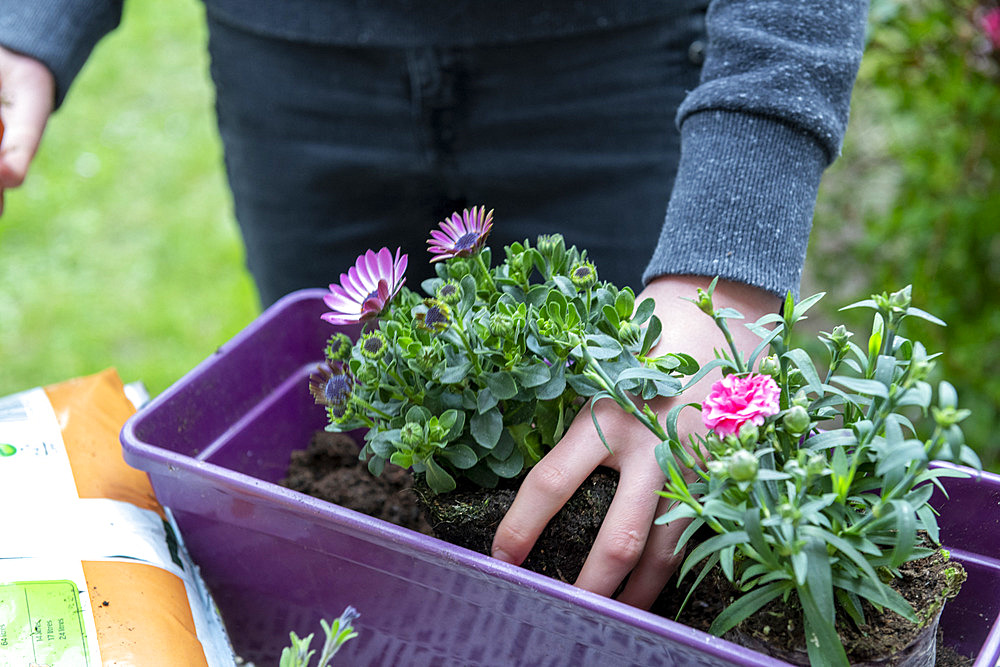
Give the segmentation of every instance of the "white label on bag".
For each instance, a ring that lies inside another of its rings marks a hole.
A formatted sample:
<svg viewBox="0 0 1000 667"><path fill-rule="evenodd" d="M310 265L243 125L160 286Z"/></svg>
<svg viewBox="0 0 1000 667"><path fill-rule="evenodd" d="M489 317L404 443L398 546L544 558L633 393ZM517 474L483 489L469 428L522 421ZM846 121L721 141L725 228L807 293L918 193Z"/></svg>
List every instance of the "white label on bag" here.
<svg viewBox="0 0 1000 667"><path fill-rule="evenodd" d="M35 389L0 399L0 501L10 507L18 507L22 513L32 513L34 508L57 506L66 502L75 502L78 498L75 482L56 417L43 389Z"/></svg>

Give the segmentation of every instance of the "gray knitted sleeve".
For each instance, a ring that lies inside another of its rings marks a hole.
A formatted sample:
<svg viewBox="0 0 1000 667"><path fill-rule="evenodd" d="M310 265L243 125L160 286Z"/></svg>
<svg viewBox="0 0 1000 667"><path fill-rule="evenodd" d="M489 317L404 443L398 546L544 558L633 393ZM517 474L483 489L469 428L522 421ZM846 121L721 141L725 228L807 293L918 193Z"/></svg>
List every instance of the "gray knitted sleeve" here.
<svg viewBox="0 0 1000 667"><path fill-rule="evenodd" d="M62 104L70 84L82 67L97 42L120 23L123 0L0 0L0 43L12 50L30 55L46 65L53 74L56 84L56 107Z"/></svg>
<svg viewBox="0 0 1000 667"><path fill-rule="evenodd" d="M848 120L850 98L862 53L868 4L866 0L714 0L707 15L708 43L700 85L689 94L677 113L682 142L679 167L661 235L643 279L647 281L662 275L715 275L757 286L780 295L798 290L820 179L825 168L838 156Z"/></svg>

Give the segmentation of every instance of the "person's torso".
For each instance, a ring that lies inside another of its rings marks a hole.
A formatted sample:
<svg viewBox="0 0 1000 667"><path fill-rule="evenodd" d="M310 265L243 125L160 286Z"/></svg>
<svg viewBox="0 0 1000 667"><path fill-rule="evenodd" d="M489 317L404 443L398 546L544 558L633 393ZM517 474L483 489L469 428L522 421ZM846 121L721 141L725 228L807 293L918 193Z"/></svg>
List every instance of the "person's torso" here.
<svg viewBox="0 0 1000 667"><path fill-rule="evenodd" d="M708 0L203 0L210 17L253 32L279 38L323 44L413 47L418 46L461 46L504 43L560 36L635 24L653 19L684 14L707 5Z"/></svg>

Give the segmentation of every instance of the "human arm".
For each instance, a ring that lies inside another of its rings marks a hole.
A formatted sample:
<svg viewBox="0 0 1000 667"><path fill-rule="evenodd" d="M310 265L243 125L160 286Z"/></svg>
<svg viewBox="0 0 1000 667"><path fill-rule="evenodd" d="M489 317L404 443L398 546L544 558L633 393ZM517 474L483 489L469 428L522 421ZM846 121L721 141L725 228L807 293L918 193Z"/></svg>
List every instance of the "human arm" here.
<svg viewBox="0 0 1000 667"><path fill-rule="evenodd" d="M33 0L29 2L13 2L0 0L0 118L5 129L0 144L0 214L2 210L4 190L21 184L34 157L50 114L63 100L70 84L97 41L117 24L121 14L121 0Z"/></svg>
<svg viewBox="0 0 1000 667"><path fill-rule="evenodd" d="M664 328L661 350L690 353L703 363L711 359L713 349L726 347L712 319L678 296L694 298L696 286L706 287L712 276L722 276L716 292L716 307L730 306L742 312L749 323L778 308L784 292L797 292L822 170L838 155L847 121L850 94L861 56L867 4L863 1L795 0L715 0L707 13L709 40L701 84L688 96L677 114L682 138L680 163L663 230L645 275L647 286L639 298L653 297ZM610 596L631 570L631 575L619 599L639 607L648 607L679 564L672 548L684 527L677 525L650 527L650 522L665 509L654 492L662 488L663 476L653 457L654 436L607 401L597 407L599 421L616 454L610 456L593 429L588 410L577 417L566 436L530 473L495 536L494 556L517 564L524 558L547 521L596 465L608 465L622 472L615 501L576 584L584 588ZM738 347L749 353L760 339L734 322L730 325ZM685 410L678 425L682 436L702 430L695 410ZM710 376L683 396L683 402L701 402L715 377ZM663 419L674 402L662 400L654 407Z"/></svg>

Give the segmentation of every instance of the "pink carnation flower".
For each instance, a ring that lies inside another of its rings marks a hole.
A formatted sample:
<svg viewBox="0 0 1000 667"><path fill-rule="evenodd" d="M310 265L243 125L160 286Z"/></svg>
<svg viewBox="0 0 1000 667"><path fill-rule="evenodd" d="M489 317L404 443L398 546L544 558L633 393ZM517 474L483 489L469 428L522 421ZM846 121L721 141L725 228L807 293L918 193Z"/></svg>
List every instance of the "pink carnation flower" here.
<svg viewBox="0 0 1000 667"><path fill-rule="evenodd" d="M738 376L733 373L714 383L708 396L702 404L702 416L704 425L721 437L737 434L744 423L751 422L758 426L762 425L766 417L777 414L780 409L779 403L780 389L772 377L765 375Z"/></svg>
<svg viewBox="0 0 1000 667"><path fill-rule="evenodd" d="M980 23L982 28L987 36L994 50L1000 50L1000 8L993 8L982 16Z"/></svg>

